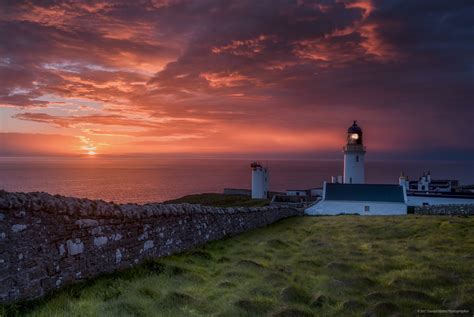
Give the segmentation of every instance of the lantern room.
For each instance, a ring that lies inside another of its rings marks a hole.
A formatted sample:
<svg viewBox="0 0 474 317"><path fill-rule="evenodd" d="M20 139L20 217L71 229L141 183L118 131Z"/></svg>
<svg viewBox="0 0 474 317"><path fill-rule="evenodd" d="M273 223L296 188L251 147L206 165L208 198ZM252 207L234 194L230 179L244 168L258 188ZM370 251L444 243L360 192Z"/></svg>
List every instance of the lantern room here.
<svg viewBox="0 0 474 317"><path fill-rule="evenodd" d="M362 129L357 125L357 121L354 121L352 125L352 126L349 127L347 133L347 144L363 144L362 141Z"/></svg>

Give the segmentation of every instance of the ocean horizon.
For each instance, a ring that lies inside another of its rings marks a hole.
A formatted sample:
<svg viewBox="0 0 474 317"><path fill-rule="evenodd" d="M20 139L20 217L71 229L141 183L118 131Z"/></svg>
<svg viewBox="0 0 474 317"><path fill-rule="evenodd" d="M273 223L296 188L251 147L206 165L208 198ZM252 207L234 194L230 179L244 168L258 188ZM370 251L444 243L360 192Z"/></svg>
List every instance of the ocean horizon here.
<svg viewBox="0 0 474 317"><path fill-rule="evenodd" d="M0 190L25 192L42 191L54 194L110 201L121 203L131 202L136 203L159 202L177 198L185 195L212 192L221 193L224 188L250 188L251 182L250 159L157 158L147 157L113 158L95 157L91 158L75 157L0 157ZM417 179L423 172L431 171L434 179L458 179L461 184L474 184L474 161L367 161L366 166L367 183L396 184L402 171L412 179ZM324 181L330 181L331 176L342 175L343 160L263 160L262 163L268 166L270 171L270 191L283 191L287 189L303 189L321 187Z"/></svg>

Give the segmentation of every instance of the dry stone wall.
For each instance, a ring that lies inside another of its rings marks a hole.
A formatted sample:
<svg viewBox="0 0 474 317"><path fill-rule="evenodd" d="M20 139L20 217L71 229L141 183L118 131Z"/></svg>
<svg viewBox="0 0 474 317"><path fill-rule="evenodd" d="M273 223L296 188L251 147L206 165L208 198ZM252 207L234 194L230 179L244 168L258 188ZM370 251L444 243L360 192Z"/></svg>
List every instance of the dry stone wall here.
<svg viewBox="0 0 474 317"><path fill-rule="evenodd" d="M182 251L207 242L270 224L281 219L302 214L302 211L287 207L237 208L220 208L186 204L167 205L161 204L115 204L102 201L55 196L44 193L11 193L0 190L0 304L23 299L32 299L41 297L51 290L101 274L131 267L146 259L159 257Z"/></svg>
<svg viewBox="0 0 474 317"><path fill-rule="evenodd" d="M470 204L466 205L431 205L415 207L414 213L422 215L463 215L467 216L470 215L474 215L474 204Z"/></svg>

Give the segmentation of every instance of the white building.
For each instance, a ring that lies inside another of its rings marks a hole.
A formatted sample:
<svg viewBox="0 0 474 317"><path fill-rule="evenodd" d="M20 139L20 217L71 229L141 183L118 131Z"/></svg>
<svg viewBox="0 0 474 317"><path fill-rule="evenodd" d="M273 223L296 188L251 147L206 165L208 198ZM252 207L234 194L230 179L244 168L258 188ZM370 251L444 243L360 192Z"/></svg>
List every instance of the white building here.
<svg viewBox="0 0 474 317"><path fill-rule="evenodd" d="M474 195L467 193L454 193L450 194L438 193L440 194L432 193L423 193L409 192L407 196L407 206L416 206L439 205L467 205L474 204Z"/></svg>
<svg viewBox="0 0 474 317"><path fill-rule="evenodd" d="M310 215L331 215L348 214L371 215L407 215L407 198L405 188L398 185L355 184L333 184L324 182L322 200L305 210L305 214Z"/></svg>
<svg viewBox="0 0 474 317"><path fill-rule="evenodd" d="M268 198L268 180L269 176L268 169L264 167L258 162L254 162L251 164L252 174L252 182L251 199L264 199Z"/></svg>
<svg viewBox="0 0 474 317"><path fill-rule="evenodd" d="M365 184L365 156L366 150L363 144L363 136L362 129L358 126L356 121L354 121L353 125L348 129L347 134L347 145L343 148L344 156L344 178L343 180L344 184Z"/></svg>
<svg viewBox="0 0 474 317"><path fill-rule="evenodd" d="M428 170L428 173L424 173L417 181L409 181L407 177L402 173L399 179L399 183L404 185L408 191L431 192L443 192L447 193L454 192L459 186L459 180L437 179L432 179L431 173Z"/></svg>
<svg viewBox="0 0 474 317"><path fill-rule="evenodd" d="M409 181L407 176L405 176L403 172L399 178L399 184L404 187L407 193L407 205L410 206L439 205L463 205L474 204L474 195L467 191L454 191L460 188L458 180L433 180L430 172L424 174L416 181Z"/></svg>
<svg viewBox="0 0 474 317"><path fill-rule="evenodd" d="M299 197L304 197L308 199L309 200L313 200L318 197L322 196L322 188L311 188L307 189L289 189L285 191L286 196Z"/></svg>
<svg viewBox="0 0 474 317"><path fill-rule="evenodd" d="M365 156L366 150L363 144L363 136L362 129L358 126L355 120L353 124L347 131L347 143L343 150L344 154L344 173L343 184L339 180L335 183L335 177L332 178L332 183L324 183L321 200L304 211L308 215L328 215L349 214L372 215L407 215L407 195L405 186L397 185L387 185L365 184Z"/></svg>
<svg viewBox="0 0 474 317"><path fill-rule="evenodd" d="M399 178L399 185L405 187L405 190L408 190L409 186L409 181L407 176L402 172Z"/></svg>
<svg viewBox="0 0 474 317"><path fill-rule="evenodd" d="M290 189L286 190L286 195L289 196L300 196L304 197L309 195L310 194L309 190L299 189Z"/></svg>

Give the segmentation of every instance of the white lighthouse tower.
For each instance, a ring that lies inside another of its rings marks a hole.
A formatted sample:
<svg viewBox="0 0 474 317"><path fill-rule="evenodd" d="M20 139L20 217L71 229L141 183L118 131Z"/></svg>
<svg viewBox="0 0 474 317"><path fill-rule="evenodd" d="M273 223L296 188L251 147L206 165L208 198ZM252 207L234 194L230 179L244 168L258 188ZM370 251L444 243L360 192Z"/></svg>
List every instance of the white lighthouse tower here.
<svg viewBox="0 0 474 317"><path fill-rule="evenodd" d="M348 130L347 135L347 145L343 148L344 156L344 178L343 180L345 184L365 184L365 164L364 159L366 151L365 147L363 144L363 138L362 129L358 126L355 120L353 124Z"/></svg>
<svg viewBox="0 0 474 317"><path fill-rule="evenodd" d="M268 198L268 169L264 167L258 162L254 162L251 164L252 174L252 186L251 199L264 199Z"/></svg>

